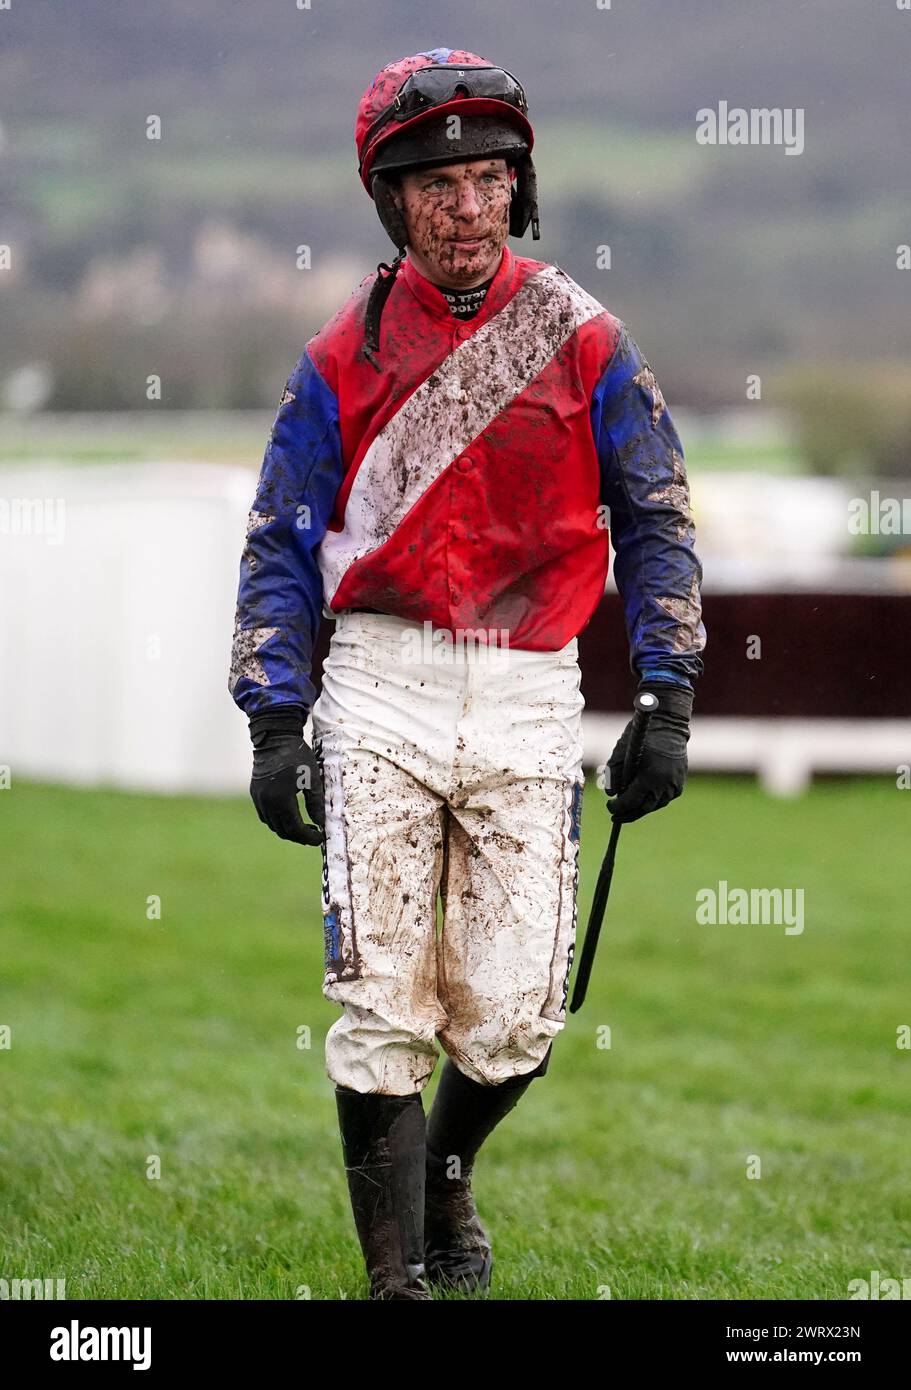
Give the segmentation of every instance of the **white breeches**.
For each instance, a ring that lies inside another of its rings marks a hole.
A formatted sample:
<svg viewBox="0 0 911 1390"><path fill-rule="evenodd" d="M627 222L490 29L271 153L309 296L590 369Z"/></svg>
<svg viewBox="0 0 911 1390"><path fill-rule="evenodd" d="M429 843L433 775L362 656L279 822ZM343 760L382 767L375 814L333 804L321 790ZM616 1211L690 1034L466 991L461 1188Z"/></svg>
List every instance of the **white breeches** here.
<svg viewBox="0 0 911 1390"><path fill-rule="evenodd" d="M326 1067L333 1082L363 1092L403 1095L423 1090L438 1061L437 1038L463 1074L488 1085L534 1070L565 1023L566 992L575 939L577 862L582 790L581 697L576 638L559 652L522 651L458 640L428 626L384 615L348 612L339 615L313 716L314 747L322 765L326 796L326 841L323 864L324 994L345 1009L326 1037Z"/></svg>

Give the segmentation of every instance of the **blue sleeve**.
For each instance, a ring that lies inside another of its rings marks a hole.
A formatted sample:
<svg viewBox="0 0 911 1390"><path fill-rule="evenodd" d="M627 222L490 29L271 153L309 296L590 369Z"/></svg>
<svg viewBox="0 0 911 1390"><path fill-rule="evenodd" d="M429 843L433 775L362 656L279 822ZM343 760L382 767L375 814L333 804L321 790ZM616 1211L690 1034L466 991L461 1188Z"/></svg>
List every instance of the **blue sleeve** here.
<svg viewBox="0 0 911 1390"><path fill-rule="evenodd" d="M614 575L623 603L632 669L642 678L668 681L690 688L703 668L699 653L705 648L706 636L701 617L702 568L694 549L694 527L682 445L651 369L623 324L616 349L594 392L590 412L601 472L601 502L608 507L609 527L615 552Z"/></svg>
<svg viewBox="0 0 911 1390"><path fill-rule="evenodd" d="M323 608L323 587L315 552L325 534L343 474L337 398L305 351L285 387L265 453L242 554L228 690L248 717L290 703L312 708L316 693L310 678L313 649Z"/></svg>

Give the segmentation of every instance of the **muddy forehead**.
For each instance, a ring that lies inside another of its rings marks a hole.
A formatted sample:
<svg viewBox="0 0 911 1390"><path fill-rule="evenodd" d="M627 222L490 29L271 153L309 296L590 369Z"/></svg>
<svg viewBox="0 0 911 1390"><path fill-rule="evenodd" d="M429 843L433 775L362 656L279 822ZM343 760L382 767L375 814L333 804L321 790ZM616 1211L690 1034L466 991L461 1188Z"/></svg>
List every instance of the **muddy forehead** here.
<svg viewBox="0 0 911 1390"><path fill-rule="evenodd" d="M469 172L476 172L480 174L500 171L505 160L493 158L482 163L478 161L461 161L470 165ZM417 171L415 176L422 179L424 178L444 176L451 174L454 165L442 165Z"/></svg>

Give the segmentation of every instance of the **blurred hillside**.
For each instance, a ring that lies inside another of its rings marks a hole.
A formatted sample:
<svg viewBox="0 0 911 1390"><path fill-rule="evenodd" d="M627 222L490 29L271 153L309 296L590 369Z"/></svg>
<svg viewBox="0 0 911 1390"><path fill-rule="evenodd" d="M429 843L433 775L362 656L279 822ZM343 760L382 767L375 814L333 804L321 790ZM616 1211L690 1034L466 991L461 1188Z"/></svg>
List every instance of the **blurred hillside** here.
<svg viewBox="0 0 911 1390"><path fill-rule="evenodd" d="M903 390L900 361L908 356L911 272L896 269L896 246L911 240L907 198L911 160L905 132L911 13L845 0L768 0L764 3L650 0L599 10L593 0L500 6L355 0L229 2L225 0L83 1L65 8L34 0L0 15L0 242L11 245L12 267L0 276L0 387L5 405L65 410L144 408L147 375L161 374L165 406L215 408L272 406L305 341L391 248L358 181L352 134L357 99L385 61L435 45L466 46L516 71L528 88L536 133L543 240L511 243L517 252L560 264L630 325L661 377L668 398L703 408L744 404L747 374L760 372L768 405L792 405L791 364L815 361L849 378L854 363L889 363L891 397ZM798 158L778 148L699 146L695 112L723 100L740 107L804 107L806 148ZM146 119L161 117L162 140L146 140ZM311 269L296 269L296 248L311 247ZM611 247L612 269L597 269L598 247Z"/></svg>

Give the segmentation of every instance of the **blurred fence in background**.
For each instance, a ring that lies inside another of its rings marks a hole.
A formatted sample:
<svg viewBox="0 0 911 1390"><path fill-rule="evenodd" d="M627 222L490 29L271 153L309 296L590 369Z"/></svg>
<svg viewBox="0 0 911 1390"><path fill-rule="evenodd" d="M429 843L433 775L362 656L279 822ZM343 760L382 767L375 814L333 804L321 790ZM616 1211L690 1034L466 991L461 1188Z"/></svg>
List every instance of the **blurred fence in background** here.
<svg viewBox="0 0 911 1390"><path fill-rule="evenodd" d="M249 741L244 720L228 695L227 681L239 561L255 477L249 471L231 467L167 462L0 471L0 499L28 504L0 541L0 658L5 676L0 686L0 758L18 776L85 785L104 784L161 791L237 792L249 782Z"/></svg>
<svg viewBox="0 0 911 1390"><path fill-rule="evenodd" d="M14 776L175 792L241 792L249 780L247 724L226 691L239 560L262 447L263 414L233 420L246 464L199 462L206 435L194 439L191 416L180 424L181 458L82 466L31 459L27 466L0 468L0 663L0 762L9 764ZM692 770L756 772L771 792L799 791L814 772L891 773L911 760L911 558L908 535L887 536L886 554L865 554L851 523L859 500L874 508L870 483L772 473L705 471L692 476L709 642L690 751ZM581 638L587 762L594 767L605 761L625 719L633 688L619 598L610 579L605 600ZM100 418L94 448L113 457L129 417ZM324 623L314 659L317 681L332 625ZM225 440L232 435L231 415L220 416Z"/></svg>

